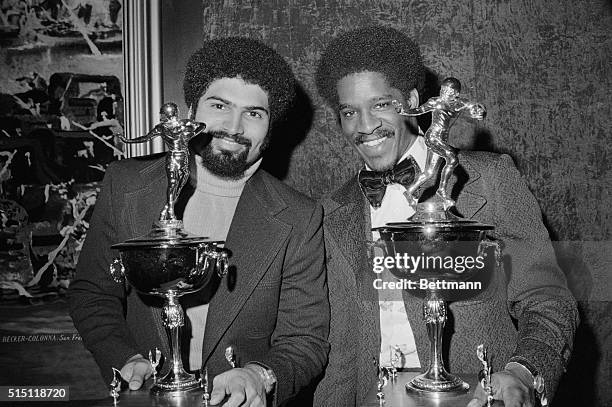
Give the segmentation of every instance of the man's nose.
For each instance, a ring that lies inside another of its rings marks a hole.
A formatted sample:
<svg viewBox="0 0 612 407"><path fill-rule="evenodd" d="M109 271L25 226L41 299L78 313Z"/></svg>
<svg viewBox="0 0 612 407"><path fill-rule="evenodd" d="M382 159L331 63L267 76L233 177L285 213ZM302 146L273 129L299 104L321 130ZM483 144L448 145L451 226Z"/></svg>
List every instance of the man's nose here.
<svg viewBox="0 0 612 407"><path fill-rule="evenodd" d="M369 112L367 111L360 115L358 131L363 134L370 134L382 125L382 121L377 117Z"/></svg>
<svg viewBox="0 0 612 407"><path fill-rule="evenodd" d="M232 111L225 119L224 124L225 129L228 133L233 135L236 134L243 134L243 128L242 117L241 113L236 111Z"/></svg>

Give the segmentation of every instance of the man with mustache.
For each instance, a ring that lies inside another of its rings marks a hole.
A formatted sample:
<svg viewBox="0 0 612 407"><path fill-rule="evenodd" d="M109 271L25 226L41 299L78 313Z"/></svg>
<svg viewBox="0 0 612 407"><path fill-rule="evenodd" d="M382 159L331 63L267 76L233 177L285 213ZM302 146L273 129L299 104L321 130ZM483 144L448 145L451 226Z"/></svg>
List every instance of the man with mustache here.
<svg viewBox="0 0 612 407"><path fill-rule="evenodd" d="M376 289L373 283L380 271L369 252L367 242L379 238L371 229L392 222L404 221L415 213L404 193L416 175L425 168L427 148L415 118L400 115L396 109L398 101L406 110L417 108L424 77L424 68L418 46L395 28L369 27L344 33L331 42L321 57L317 70L316 81L318 90L338 116L342 134L364 161L364 169L324 200L324 221L331 314L329 342L331 346L328 366L315 396L315 406L359 406L377 379L373 359L382 366L416 368L428 366L429 340L422 318L422 300L414 298L404 290ZM567 288L565 278L558 265L536 201L521 178L510 157L493 153L461 151L458 156L459 164L453 171L448 187L456 204L456 210L464 217L495 226L494 237L503 242L504 268L495 270L488 291L477 301L456 301L449 305L453 330L447 324L445 346L451 372L476 374L483 367L476 356L476 346L484 342L493 358L492 386L494 399L504 400L506 406L535 406L536 399L552 401L556 387L569 359L578 318L575 302ZM487 398L480 384L469 407L483 406ZM381 180L382 188L374 189L363 173ZM420 198L426 201L435 185L434 179Z"/></svg>
<svg viewBox="0 0 612 407"><path fill-rule="evenodd" d="M294 96L295 83L290 67L275 51L257 41L241 38L208 40L188 61L184 82L185 101L194 113L193 119L206 124L206 132L191 139L191 178L177 202L176 210L190 234L224 241L231 252L229 273L214 293L206 288L181 299L190 327L184 340L186 366L193 371L206 365L212 384L211 404L218 404L227 397L226 406L265 406L267 399L291 404L321 373L327 357L329 313L324 268L321 206L259 169L273 127L285 117ZM118 368L132 390L139 389L152 372L149 361L142 356L157 347L168 357L169 349L158 307L150 306L150 299L111 281L108 268L115 254L109 249L112 244L147 233L163 207L166 187L164 155L158 155L115 162L108 169L70 291L71 315L87 347L93 354L106 381L110 383L112 366ZM230 346L236 358L237 368L232 368L224 356Z"/></svg>

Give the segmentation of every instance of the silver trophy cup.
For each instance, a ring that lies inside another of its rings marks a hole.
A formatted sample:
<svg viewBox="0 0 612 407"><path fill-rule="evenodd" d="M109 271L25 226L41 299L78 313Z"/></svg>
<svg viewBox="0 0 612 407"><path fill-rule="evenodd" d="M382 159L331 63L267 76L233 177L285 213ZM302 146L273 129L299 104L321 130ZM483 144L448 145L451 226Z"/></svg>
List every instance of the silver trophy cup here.
<svg viewBox="0 0 612 407"><path fill-rule="evenodd" d="M155 223L148 234L111 246L120 252L120 257L114 260L110 267L111 276L118 282L125 280L136 290L142 294L158 296L164 298L163 313L163 321L169 336L171 353L170 358L171 364L169 372L162 378L156 381L152 388L154 392L182 391L199 388L201 383L194 375L186 372L183 366L180 347L180 329L184 324L184 311L178 300L181 296L198 291L209 284L216 273L220 278L226 274L228 267L228 250L222 247L224 242L191 235L183 228L182 221L177 219L174 212L174 207L179 195L189 176L189 140L199 134L205 129L206 125L188 119L178 120L178 109L174 103L167 103L161 109L161 122L145 136L135 139L123 139L128 143L145 142L159 136L163 138L169 148L166 160L166 171L168 183L166 204L160 215L159 221Z"/></svg>
<svg viewBox="0 0 612 407"><path fill-rule="evenodd" d="M399 279L409 279L415 282L417 288L407 290L411 294L423 299L423 316L430 342L430 361L427 370L406 385L408 390L427 396L437 397L466 392L470 386L457 376L446 371L442 357L442 341L443 331L447 318L447 300L466 300L481 293L489 282L490 274L475 266L462 268L460 272L448 267L436 259L463 258L486 259L490 246L497 248L496 243L489 240L485 234L494 227L473 221L457 219L443 209L443 204L435 205L426 203L417 205L418 218L412 221L392 223L376 229L380 234L385 255L394 257L407 255L412 256L423 256L424 262L433 259L432 264L409 271L393 267L389 271ZM456 288L456 287L482 287L474 290ZM428 210L432 210L431 218L427 219ZM441 219L441 215L453 217L449 219ZM486 266L490 267L491 260L488 260Z"/></svg>
<svg viewBox="0 0 612 407"><path fill-rule="evenodd" d="M466 392L470 386L457 376L446 371L442 357L442 336L447 317L447 300L466 300L481 293L485 289L491 276L491 255L486 265L484 259L493 247L496 261L499 257L499 248L496 243L487 238L486 233L493 230L493 226L458 217L450 212L455 205L450 195L448 181L458 162L454 149L447 143L450 128L456 118L463 114L478 120L483 120L486 113L484 106L459 97L460 83L456 78L447 78L442 83L440 96L432 98L417 108L405 110L401 104L394 100L397 113L406 116L415 116L432 112L432 123L425 135L427 150L426 165L407 188L405 195L410 205L415 211L414 215L405 222L389 223L373 230L380 232L383 249L386 256L421 256L424 262L433 259L432 264L427 263L409 273L398 267L391 267L390 272L398 278L411 280L418 284L418 289L408 289L409 293L424 299L423 316L430 342L430 362L426 371L405 385L408 390L426 396L436 397ZM419 188L438 173L444 161L436 194L431 201L418 203L417 194ZM460 267L448 267L437 259L468 259L480 259L487 269L480 268L474 263ZM480 283L480 289L470 290L476 283Z"/></svg>

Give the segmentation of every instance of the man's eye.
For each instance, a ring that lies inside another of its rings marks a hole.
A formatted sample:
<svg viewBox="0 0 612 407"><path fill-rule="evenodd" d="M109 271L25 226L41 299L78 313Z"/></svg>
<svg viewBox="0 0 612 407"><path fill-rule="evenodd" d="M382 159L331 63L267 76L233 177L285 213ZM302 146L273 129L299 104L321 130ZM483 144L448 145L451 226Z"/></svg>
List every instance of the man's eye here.
<svg viewBox="0 0 612 407"><path fill-rule="evenodd" d="M247 114L249 117L259 119L263 118L262 114L256 111L251 111L247 112Z"/></svg>
<svg viewBox="0 0 612 407"><path fill-rule="evenodd" d="M349 118L354 116L356 112L353 110L344 110L340 112L341 116L346 117L344 118Z"/></svg>
<svg viewBox="0 0 612 407"><path fill-rule="evenodd" d="M221 103L213 103L212 106L215 109L221 110L225 109L225 105Z"/></svg>
<svg viewBox="0 0 612 407"><path fill-rule="evenodd" d="M392 106L392 102L388 101L382 101L384 102L379 102L374 105L375 109L380 110L384 110L389 108Z"/></svg>

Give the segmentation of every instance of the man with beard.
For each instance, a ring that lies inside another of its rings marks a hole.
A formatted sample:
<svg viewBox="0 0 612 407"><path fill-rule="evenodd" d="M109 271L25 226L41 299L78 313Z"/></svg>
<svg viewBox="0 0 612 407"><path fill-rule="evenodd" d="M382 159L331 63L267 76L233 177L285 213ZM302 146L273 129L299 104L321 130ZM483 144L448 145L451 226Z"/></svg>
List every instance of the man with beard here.
<svg viewBox="0 0 612 407"><path fill-rule="evenodd" d="M272 127L284 117L294 96L294 78L288 65L276 52L259 42L242 38L227 38L208 41L188 61L184 82L185 101L194 113L193 119L206 124L206 132L191 140L191 178L178 200L176 210L190 234L224 241L231 252L229 278L224 278L214 293L207 289L182 298L190 328L183 347L190 371L206 366L212 382L211 404L216 404L228 397L227 406L263 406L270 395L279 403L291 400L321 373L327 357L329 312L325 279L321 207L259 169ZM109 249L112 244L147 233L163 207L167 182L163 154L112 163L107 171L70 292L71 314L87 348L92 352L107 382L111 380L111 367L118 367L132 390L139 389L152 372L149 361L142 356L157 347L170 353L159 309L148 305L148 299L112 281L107 268L116 254ZM230 368L224 353L230 346L240 367Z"/></svg>
<svg viewBox="0 0 612 407"><path fill-rule="evenodd" d="M399 31L390 28L370 27L345 33L332 41L322 56L317 71L316 81L318 90L338 116L341 132L366 164L364 169L324 200L324 222L331 315L329 340L331 347L328 366L315 396L315 406L359 406L377 379L373 359L382 366L416 368L428 366L429 346L428 333L422 319L424 304L404 291L377 289L373 284L378 275L372 258L368 258L368 242L379 238L371 228L383 226L388 222L404 221L415 213L405 194L415 175L425 168L427 149L415 118L399 115L395 107L398 102L407 110L417 109L424 76L424 67L417 45ZM453 170L448 187L460 216L496 226L493 237L503 242L504 267L494 272L488 290L476 301L455 301L448 306L453 329L445 329L446 362L452 372L476 374L483 367L476 356L476 347L484 342L493 358L493 398L503 400L506 406L534 406L536 398L551 400L570 356L577 322L577 309L556 259L536 201L521 178L510 157L493 153L462 151L458 155L459 165ZM469 407L483 406L488 398L479 385ZM433 177L420 200L428 200L436 184ZM374 177L379 178L381 187L374 191ZM354 343L347 345L346 338L354 338Z"/></svg>

